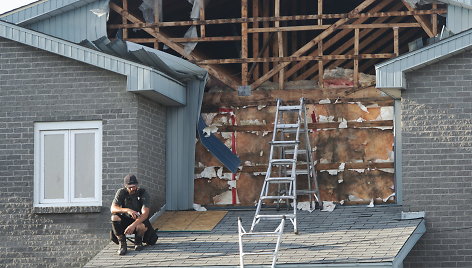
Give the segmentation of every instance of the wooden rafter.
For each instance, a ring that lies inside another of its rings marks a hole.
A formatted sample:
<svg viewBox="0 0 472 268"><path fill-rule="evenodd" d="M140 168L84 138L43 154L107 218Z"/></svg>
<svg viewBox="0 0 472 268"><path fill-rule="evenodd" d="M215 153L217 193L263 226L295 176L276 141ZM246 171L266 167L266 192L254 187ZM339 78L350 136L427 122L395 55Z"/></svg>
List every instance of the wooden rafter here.
<svg viewBox="0 0 472 268"><path fill-rule="evenodd" d="M343 29L345 30L340 31L335 35L331 38L323 43L323 49L328 49L350 32L351 31L347 29ZM287 71L287 75L288 77L293 75L294 74L306 65L306 63L302 62L296 64ZM388 0L383 0L383 1L379 3L375 6L373 8L374 12L381 10L383 8L388 5L390 1ZM355 20L353 23L360 24L364 23L368 18L366 17L364 18L360 18ZM304 74L315 71L315 67L310 67ZM310 56L314 56L320 53L316 50L311 53L310 52Z"/></svg>
<svg viewBox="0 0 472 268"><path fill-rule="evenodd" d="M296 57L300 56L316 45L322 40L337 29L340 26L344 24L350 20L349 18L343 18L345 19L340 19L335 23L331 25L331 26L294 53L291 55ZM276 73L291 63L289 62L285 63L282 63L278 65L270 71L254 82L251 86L252 88L256 88L271 77ZM359 5L349 13L354 15L359 13L366 8L376 0L365 0Z"/></svg>
<svg viewBox="0 0 472 268"><path fill-rule="evenodd" d="M201 57L197 56L194 52L186 53L182 45L175 43L170 40L168 36L163 33L150 28L144 28L142 29L152 36L153 36L166 45L189 60L193 62L201 60ZM230 87L235 89L238 84L235 80L228 76L224 74L224 72L212 66L205 66L204 68L213 76ZM119 6L112 2L110 2L109 5L111 9L120 14L133 23L143 23L142 20L134 16L128 12L123 12L124 10Z"/></svg>
<svg viewBox="0 0 472 268"><path fill-rule="evenodd" d="M432 26L430 22L422 17L421 15L414 15L414 17L421 26L425 32L426 32L429 37L434 37L435 35L433 32ZM413 11L414 9L409 3L404 0L402 0L402 1L405 6L409 11Z"/></svg>

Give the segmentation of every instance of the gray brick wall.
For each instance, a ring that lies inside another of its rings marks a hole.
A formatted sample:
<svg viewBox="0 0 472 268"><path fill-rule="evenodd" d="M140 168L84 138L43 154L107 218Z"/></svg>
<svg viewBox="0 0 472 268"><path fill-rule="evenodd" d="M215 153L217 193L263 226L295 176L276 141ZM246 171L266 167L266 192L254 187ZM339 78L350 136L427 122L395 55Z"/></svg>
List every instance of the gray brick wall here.
<svg viewBox="0 0 472 268"><path fill-rule="evenodd" d="M407 74L408 87L402 94L403 184L404 204L410 211L426 211L427 231L411 252L405 261L405 267L472 267L472 105L472 53L469 51Z"/></svg>
<svg viewBox="0 0 472 268"><path fill-rule="evenodd" d="M161 106L149 100L143 98L139 98L138 121L138 173L141 177L140 181L145 188L150 192L152 200L151 217L165 202L165 145L165 125L166 118L165 109Z"/></svg>
<svg viewBox="0 0 472 268"><path fill-rule="evenodd" d="M2 183L0 190L0 267L79 267L83 265L108 243L108 236L110 217L109 208L116 189L122 186L122 178L129 172L135 173L151 191L158 190L156 196L160 196L165 184L163 159L165 159L165 108L126 91L126 81L124 76L116 74L43 51L0 38L0 179ZM82 209L80 213L69 213L65 210L56 209L49 211L54 213L39 213L33 208L34 158L33 130L34 122L51 121L69 121L72 120L102 120L103 124L103 206L97 210ZM154 211L162 205L163 199L159 197L154 203ZM147 149L146 142L155 143ZM140 126L146 129L137 131ZM147 150L138 153L142 148Z"/></svg>

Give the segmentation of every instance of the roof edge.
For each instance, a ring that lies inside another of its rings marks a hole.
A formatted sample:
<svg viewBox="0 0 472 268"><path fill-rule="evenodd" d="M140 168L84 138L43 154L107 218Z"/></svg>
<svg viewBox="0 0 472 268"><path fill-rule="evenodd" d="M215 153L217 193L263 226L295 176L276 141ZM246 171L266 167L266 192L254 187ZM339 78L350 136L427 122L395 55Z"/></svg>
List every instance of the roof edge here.
<svg viewBox="0 0 472 268"><path fill-rule="evenodd" d="M0 36L7 39L33 47L58 55L106 70L123 75L127 76L127 90L132 92L147 91L155 91L156 94L165 96L163 104L170 105L185 105L186 101L185 96L186 84L156 69L99 51L84 47L74 43L38 32L31 30L0 20ZM160 84L165 85L165 87L156 87Z"/></svg>
<svg viewBox="0 0 472 268"><path fill-rule="evenodd" d="M70 10L78 8L99 0L62 0L64 1L56 0L41 0L26 5L10 11L0 14L0 19L19 25L29 24L30 23L59 14L66 12Z"/></svg>
<svg viewBox="0 0 472 268"><path fill-rule="evenodd" d="M436 43L408 53L375 65L376 77L376 88L399 88L404 89L406 86L406 82L404 73L412 71L460 53L468 49L472 48L472 28L444 39Z"/></svg>

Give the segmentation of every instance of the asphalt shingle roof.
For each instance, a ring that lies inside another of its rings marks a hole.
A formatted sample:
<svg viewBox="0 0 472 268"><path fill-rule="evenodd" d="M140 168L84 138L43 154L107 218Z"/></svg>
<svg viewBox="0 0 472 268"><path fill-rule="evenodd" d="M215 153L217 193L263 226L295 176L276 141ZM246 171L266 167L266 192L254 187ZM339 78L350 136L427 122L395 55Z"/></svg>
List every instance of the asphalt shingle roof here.
<svg viewBox="0 0 472 268"><path fill-rule="evenodd" d="M424 219L401 220L401 207L395 206L370 208L364 207L340 207L331 212L315 212L299 211L298 216L299 235L294 234L292 224L287 220L276 267L299 267L324 264L384 264L392 263L401 252L407 241L420 226L424 224ZM116 253L118 246L111 243L91 260L85 267L237 267L239 263L239 249L237 223L237 217L242 217L244 229L249 230L255 212L247 210L243 211L234 210L229 212L217 226L210 232L159 232L159 240L155 246L146 246L143 251L135 252L131 248L126 256L118 256ZM258 256L245 256L245 265L271 265L271 256ZM246 240L245 251L272 249L276 246L268 240L261 243L256 243ZM273 231L279 222L265 220L258 223L256 231Z"/></svg>

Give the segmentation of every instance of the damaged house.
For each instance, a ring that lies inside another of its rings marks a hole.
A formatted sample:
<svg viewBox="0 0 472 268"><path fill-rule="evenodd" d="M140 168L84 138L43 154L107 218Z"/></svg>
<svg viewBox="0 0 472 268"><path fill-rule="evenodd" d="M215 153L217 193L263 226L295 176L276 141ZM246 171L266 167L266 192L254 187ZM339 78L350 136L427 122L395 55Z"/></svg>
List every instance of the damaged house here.
<svg viewBox="0 0 472 268"><path fill-rule="evenodd" d="M404 267L434 267L440 262L447 268L472 264L469 222L471 164L468 158L470 151L471 44L472 4L467 0L422 1L388 0L291 1L287 0L138 0L46 0L0 15L0 98L2 102L0 132L3 136L0 165L7 185L1 205L7 213L3 234L13 225L19 237L8 236L1 247L10 249L5 257L15 265L26 265L37 262L65 263L80 266L105 246L110 203L125 174L134 172L154 197L152 213L165 206L166 210L188 210L194 203L209 207L249 207L257 202L264 178L277 98L294 105L302 96L307 102L310 134L321 199L338 205L403 206L405 211L426 211L426 232L405 260ZM37 161L47 155L47 141L64 144L63 156L49 159L69 163L75 140L81 140L96 157L85 164L89 173L73 172L78 168L64 164L61 191L48 192L38 186L56 184L42 175L47 164ZM200 111L207 133L226 145L229 150L195 141L195 129ZM91 177L85 184L93 186L93 191L76 185L78 177ZM70 240L61 242L61 250L52 250L59 236L67 236ZM221 154L237 156L237 161L230 161ZM75 254L62 254L69 247ZM18 260L18 253L30 255ZM44 257L30 252L44 252ZM299 188L306 187L301 179ZM74 196L74 192L88 197Z"/></svg>

